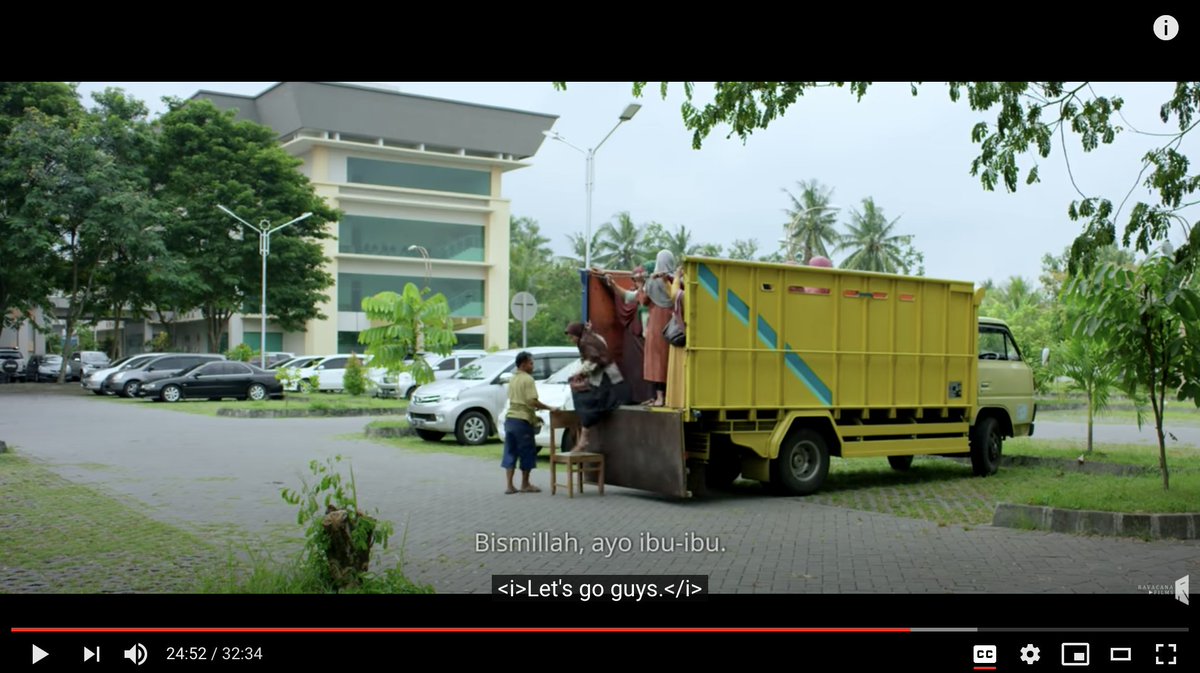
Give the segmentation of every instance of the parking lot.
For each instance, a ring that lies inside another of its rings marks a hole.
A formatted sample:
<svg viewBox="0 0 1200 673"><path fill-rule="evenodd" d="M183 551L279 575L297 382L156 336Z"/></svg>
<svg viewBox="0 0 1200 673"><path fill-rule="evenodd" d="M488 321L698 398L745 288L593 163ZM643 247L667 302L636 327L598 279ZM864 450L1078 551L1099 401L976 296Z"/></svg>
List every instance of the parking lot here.
<svg viewBox="0 0 1200 673"><path fill-rule="evenodd" d="M502 471L496 462L456 455L412 451L359 439L369 418L239 419L180 413L149 402L131 403L93 397L74 386L0 385L0 440L67 479L89 485L144 509L150 516L174 525L226 531L228 537L265 540L283 550L298 536L294 509L280 499L280 488L298 486L310 460L341 454L352 461L361 505L396 523L397 533L385 558L395 561L402 538L405 574L442 592L487 592L491 574L522 573L704 574L708 576L716 592L859 592L1136 593L1140 585L1169 583L1185 574L1200 574L1200 543L1072 536L978 526L939 526L935 523L746 492L692 501L678 501L620 488L575 499L549 495L547 469L534 472L542 494L504 495ZM582 545L578 553L476 551L478 535L535 537L540 532L577 538ZM640 548L648 540L704 540L701 550L650 551Z"/></svg>

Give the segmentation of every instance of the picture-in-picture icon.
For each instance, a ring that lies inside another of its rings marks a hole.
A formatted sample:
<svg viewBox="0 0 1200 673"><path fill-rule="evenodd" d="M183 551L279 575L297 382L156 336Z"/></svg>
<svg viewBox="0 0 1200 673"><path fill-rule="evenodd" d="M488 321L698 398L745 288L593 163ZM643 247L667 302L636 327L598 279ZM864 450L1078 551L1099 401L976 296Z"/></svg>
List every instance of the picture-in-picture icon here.
<svg viewBox="0 0 1200 673"><path fill-rule="evenodd" d="M1062 643L1062 659L1061 664L1064 666L1086 666L1090 665L1090 645L1087 643Z"/></svg>

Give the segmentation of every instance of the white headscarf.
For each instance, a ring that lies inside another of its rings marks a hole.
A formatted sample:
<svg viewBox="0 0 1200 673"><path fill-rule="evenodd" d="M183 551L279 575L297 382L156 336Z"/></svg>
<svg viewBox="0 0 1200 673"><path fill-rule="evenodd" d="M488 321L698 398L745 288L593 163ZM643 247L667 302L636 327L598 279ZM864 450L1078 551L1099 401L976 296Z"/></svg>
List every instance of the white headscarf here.
<svg viewBox="0 0 1200 673"><path fill-rule="evenodd" d="M653 275L668 275L674 273L677 268L675 258L672 252L664 249L659 252L656 259Z"/></svg>

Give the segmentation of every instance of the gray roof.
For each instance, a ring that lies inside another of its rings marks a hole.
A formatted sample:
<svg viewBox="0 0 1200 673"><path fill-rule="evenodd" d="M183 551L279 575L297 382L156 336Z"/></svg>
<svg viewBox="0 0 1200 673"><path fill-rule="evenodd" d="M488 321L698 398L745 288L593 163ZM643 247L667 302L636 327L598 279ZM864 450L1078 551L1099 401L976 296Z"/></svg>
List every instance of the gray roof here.
<svg viewBox="0 0 1200 673"><path fill-rule="evenodd" d="M328 131L364 139L381 139L398 143L420 145L443 151L465 150L472 154L509 155L518 160L533 156L546 138L542 132L551 128L558 116L407 94L396 91L346 84L314 82L282 82L254 97L201 90L191 99L209 99L220 108L237 110L239 119L247 119L272 127L282 138L301 130Z"/></svg>

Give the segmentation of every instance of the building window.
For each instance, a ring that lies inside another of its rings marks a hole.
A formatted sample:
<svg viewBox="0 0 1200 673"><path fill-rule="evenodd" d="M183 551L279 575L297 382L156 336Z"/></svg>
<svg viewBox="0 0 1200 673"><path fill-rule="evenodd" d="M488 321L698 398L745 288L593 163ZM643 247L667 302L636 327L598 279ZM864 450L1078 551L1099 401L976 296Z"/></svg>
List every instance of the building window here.
<svg viewBox="0 0 1200 673"><path fill-rule="evenodd" d="M491 192L491 176L489 172L482 171L350 157L347 166L347 182L358 183L489 196Z"/></svg>
<svg viewBox="0 0 1200 673"><path fill-rule="evenodd" d="M338 343L337 353L342 354L348 354L352 353L361 354L365 353L367 346L362 344L358 340L359 332L340 331L337 333Z"/></svg>
<svg viewBox="0 0 1200 673"><path fill-rule="evenodd" d="M450 260L478 262L484 261L484 228L480 226L352 215L345 215L339 225L339 252L345 253L393 256L420 259L419 252L408 251L410 246L415 245L425 247L432 258Z"/></svg>
<svg viewBox="0 0 1200 673"><path fill-rule="evenodd" d="M273 332L267 331L267 352L280 352L283 350L282 346L283 332ZM242 343L244 343L257 352L260 348L260 339L258 331L245 331L243 335Z"/></svg>
<svg viewBox="0 0 1200 673"><path fill-rule="evenodd" d="M387 291L402 293L406 284L411 283L422 289L425 285L425 278L413 276L396 276L344 273L338 275L338 311L362 312L362 299ZM453 317L482 317L484 313L484 281L480 280L441 278L430 278L431 292L445 295Z"/></svg>

